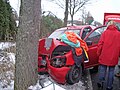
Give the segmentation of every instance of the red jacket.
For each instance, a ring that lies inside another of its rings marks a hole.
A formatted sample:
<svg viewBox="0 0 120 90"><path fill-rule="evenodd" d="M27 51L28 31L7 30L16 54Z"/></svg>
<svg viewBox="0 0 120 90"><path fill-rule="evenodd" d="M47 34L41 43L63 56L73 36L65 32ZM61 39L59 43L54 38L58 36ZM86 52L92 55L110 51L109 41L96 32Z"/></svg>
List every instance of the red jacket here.
<svg viewBox="0 0 120 90"><path fill-rule="evenodd" d="M97 54L99 57L99 63L105 65L110 66L114 66L118 64L119 55L120 51L120 33L115 25L111 25L107 27L107 28L103 33L98 44L98 47Z"/></svg>

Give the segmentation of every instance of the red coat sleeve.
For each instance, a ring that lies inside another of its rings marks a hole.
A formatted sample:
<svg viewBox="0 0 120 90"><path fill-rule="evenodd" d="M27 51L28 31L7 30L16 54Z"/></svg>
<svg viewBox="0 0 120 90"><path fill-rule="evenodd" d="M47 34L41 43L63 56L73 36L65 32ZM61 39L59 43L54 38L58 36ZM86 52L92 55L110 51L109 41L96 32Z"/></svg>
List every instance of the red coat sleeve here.
<svg viewBox="0 0 120 90"><path fill-rule="evenodd" d="M103 34L102 34L98 43L97 55L100 56L104 42L104 35L105 35L103 31Z"/></svg>
<svg viewBox="0 0 120 90"><path fill-rule="evenodd" d="M119 58L120 56L120 48L119 50Z"/></svg>

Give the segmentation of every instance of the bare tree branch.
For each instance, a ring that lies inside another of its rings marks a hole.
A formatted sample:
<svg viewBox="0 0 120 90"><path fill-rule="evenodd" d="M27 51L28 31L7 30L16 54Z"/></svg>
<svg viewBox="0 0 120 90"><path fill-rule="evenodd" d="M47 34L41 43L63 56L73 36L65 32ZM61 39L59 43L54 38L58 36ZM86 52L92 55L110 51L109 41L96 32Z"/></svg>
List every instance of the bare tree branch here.
<svg viewBox="0 0 120 90"><path fill-rule="evenodd" d="M60 8L64 9L65 7L65 5L60 1L62 0L57 0L56 3ZM62 1L65 2L64 0ZM57 1L58 1L58 2L57 3Z"/></svg>
<svg viewBox="0 0 120 90"><path fill-rule="evenodd" d="M73 18L74 14L75 14L82 8L87 4L88 4L89 1L93 1L91 0L69 0L68 6L69 10L68 11L71 17L71 20L73 20ZM66 1L65 0L61 1L62 0L53 0L51 1L55 1L58 6L63 9L65 9L65 5L62 3Z"/></svg>

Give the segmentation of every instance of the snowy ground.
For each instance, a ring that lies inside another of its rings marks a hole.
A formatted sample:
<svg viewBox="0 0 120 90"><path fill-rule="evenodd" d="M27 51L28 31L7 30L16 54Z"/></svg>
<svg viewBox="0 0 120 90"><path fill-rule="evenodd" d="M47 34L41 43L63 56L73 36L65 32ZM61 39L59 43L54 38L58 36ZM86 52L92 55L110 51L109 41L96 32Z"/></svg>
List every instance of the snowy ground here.
<svg viewBox="0 0 120 90"><path fill-rule="evenodd" d="M15 43L11 42L0 42L0 51L10 47L15 46Z"/></svg>
<svg viewBox="0 0 120 90"><path fill-rule="evenodd" d="M15 67L14 69L15 61L15 53L3 51L5 49L10 47L15 46L15 43L7 42L1 42L0 45L0 68L3 68L1 69L0 70L0 90L14 90L14 71ZM34 86L32 86L28 87L28 90L85 90L86 88L80 80L80 82L73 85L60 85L56 83L49 77L43 76L42 79L40 75L39 77L40 77L36 85ZM40 84L41 82L41 86Z"/></svg>
<svg viewBox="0 0 120 90"><path fill-rule="evenodd" d="M63 85L55 83L51 78L46 75L45 74L42 78L41 76L39 77L40 81L38 81L38 82L35 86L31 86L30 85L29 90L85 90L86 88L86 87L82 85L84 84L80 81L77 83L73 85ZM40 84L41 82L41 86ZM42 86L43 86L43 87L42 88Z"/></svg>
<svg viewBox="0 0 120 90"><path fill-rule="evenodd" d="M1 42L0 45L0 90L13 90L14 82L14 71L15 67L14 69L15 61L15 54L11 52L7 53L9 52L5 51L4 50L10 47L15 46L15 43L9 42Z"/></svg>

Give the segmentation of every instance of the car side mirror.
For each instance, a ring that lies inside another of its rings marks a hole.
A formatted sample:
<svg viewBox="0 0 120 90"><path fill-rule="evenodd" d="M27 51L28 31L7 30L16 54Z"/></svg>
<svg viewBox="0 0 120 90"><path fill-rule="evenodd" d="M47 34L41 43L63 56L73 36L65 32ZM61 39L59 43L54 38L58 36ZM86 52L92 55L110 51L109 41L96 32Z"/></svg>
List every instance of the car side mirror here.
<svg viewBox="0 0 120 90"><path fill-rule="evenodd" d="M91 41L86 41L86 43L88 46L92 45L93 42Z"/></svg>

